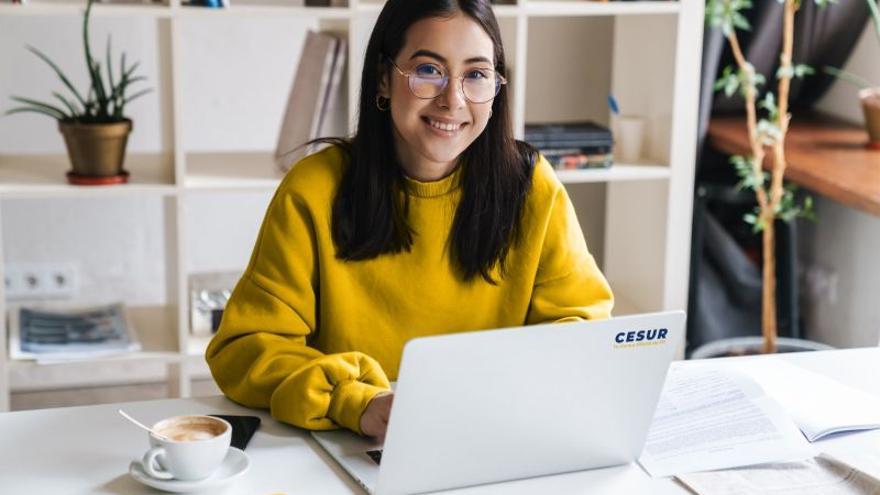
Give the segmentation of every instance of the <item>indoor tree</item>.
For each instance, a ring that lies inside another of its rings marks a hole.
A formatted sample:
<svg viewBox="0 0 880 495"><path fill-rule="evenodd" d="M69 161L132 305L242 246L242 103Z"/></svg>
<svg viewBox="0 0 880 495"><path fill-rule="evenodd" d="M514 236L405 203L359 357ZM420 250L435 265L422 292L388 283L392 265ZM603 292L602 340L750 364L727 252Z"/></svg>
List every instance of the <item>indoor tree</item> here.
<svg viewBox="0 0 880 495"><path fill-rule="evenodd" d="M737 30L750 30L750 25L743 12L753 7L750 0L707 0L706 17L710 25L721 29L731 49L736 64L725 68L715 86L715 90L722 90L729 98L739 91L744 99L750 152L746 156L732 156L730 160L735 167L740 180L739 187L754 191L757 203L754 211L745 215L744 220L753 226L753 232L762 234L763 267L762 272L762 331L764 339L763 351L767 353L775 352L777 336L775 235L775 221L779 219L790 222L799 217L813 218L812 201L808 196L801 203L796 200L794 186L784 184L783 179L786 167L785 140L792 117L789 110L789 92L792 79L805 77L815 70L804 64L795 64L792 59L794 35L794 18L801 5L801 0L778 0L783 4L782 43L778 69L775 75L776 91L765 89L761 98L762 86L766 86L766 77L755 70L745 57L737 35ZM822 9L834 0L812 0ZM765 161L769 165L770 173L764 171Z"/></svg>

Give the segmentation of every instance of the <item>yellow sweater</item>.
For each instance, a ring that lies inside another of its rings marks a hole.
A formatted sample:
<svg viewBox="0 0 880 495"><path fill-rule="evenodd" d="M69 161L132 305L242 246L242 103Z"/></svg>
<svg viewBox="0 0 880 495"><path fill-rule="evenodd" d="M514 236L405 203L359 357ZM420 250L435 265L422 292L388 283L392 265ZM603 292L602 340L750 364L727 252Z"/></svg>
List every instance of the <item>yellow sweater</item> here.
<svg viewBox="0 0 880 495"><path fill-rule="evenodd" d="M569 320L608 318L614 302L609 286L589 253L567 193L544 158L538 161L524 211L521 242L511 248L507 258L508 274L502 279L493 271L497 286L478 278L466 283L451 269L447 240L461 192L458 171L436 182L419 182L408 178L410 199L409 223L416 233L411 251L356 262L337 260L331 234L331 207L343 172L345 156L339 148L332 147L299 161L284 178L268 208L249 265L230 298L218 332L207 349L207 360L217 384L229 398L249 407L269 408L274 418L306 429L323 430L343 426L359 433L359 418L370 400L396 379L402 348L409 339L421 336Z"/></svg>

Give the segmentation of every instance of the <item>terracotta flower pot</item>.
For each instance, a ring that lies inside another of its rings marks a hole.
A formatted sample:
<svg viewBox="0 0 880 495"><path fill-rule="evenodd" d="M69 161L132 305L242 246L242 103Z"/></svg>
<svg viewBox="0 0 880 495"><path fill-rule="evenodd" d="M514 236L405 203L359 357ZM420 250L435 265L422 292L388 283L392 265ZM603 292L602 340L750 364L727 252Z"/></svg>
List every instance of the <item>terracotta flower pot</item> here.
<svg viewBox="0 0 880 495"><path fill-rule="evenodd" d="M123 169L127 140L132 128L132 121L128 119L120 122L105 124L87 124L59 121L59 129L64 138L72 169L72 175L79 178L106 178L123 176L125 173Z"/></svg>
<svg viewBox="0 0 880 495"><path fill-rule="evenodd" d="M880 150L880 88L865 88L858 93L861 101L865 119L865 124L869 137L868 147L874 149Z"/></svg>

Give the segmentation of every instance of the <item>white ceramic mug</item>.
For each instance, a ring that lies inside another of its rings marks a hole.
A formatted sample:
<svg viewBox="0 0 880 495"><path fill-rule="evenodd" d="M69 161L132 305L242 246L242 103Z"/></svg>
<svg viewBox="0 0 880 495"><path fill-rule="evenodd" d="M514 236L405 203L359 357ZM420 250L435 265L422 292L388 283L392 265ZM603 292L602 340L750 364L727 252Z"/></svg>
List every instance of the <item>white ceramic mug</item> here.
<svg viewBox="0 0 880 495"><path fill-rule="evenodd" d="M635 116L619 116L614 120L615 144L617 151L617 158L623 162L635 163L642 157L642 151L645 129L645 119Z"/></svg>
<svg viewBox="0 0 880 495"><path fill-rule="evenodd" d="M221 464L229 449L231 440L231 425L225 420L210 416L190 415L167 418L153 425L149 438L151 449L143 456L142 465L146 474L156 479L165 480L175 479L185 481L201 480L210 476ZM155 433L163 435L165 439L158 437Z"/></svg>

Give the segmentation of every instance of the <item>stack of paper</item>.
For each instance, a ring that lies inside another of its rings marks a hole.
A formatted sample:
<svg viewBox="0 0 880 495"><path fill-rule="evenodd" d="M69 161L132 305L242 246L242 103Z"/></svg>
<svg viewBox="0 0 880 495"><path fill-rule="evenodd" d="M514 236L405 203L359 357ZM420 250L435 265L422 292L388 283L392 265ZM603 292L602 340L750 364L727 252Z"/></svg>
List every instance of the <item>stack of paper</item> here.
<svg viewBox="0 0 880 495"><path fill-rule="evenodd" d="M750 494L773 495L880 495L880 481L873 477L825 454L821 454L815 458L804 461L788 463L773 463L750 467L719 471L688 474L676 476L682 483L699 495L739 495Z"/></svg>
<svg viewBox="0 0 880 495"><path fill-rule="evenodd" d="M762 389L749 378L731 371L722 371L699 366L671 366L640 461L643 467L654 477L750 465L759 463L807 459L815 455L813 450L781 408L764 394Z"/></svg>
<svg viewBox="0 0 880 495"><path fill-rule="evenodd" d="M829 378L782 361L753 359L741 360L694 362L671 365L640 462L652 476L666 476L812 458L816 451L807 444L832 433L880 428L880 399Z"/></svg>

